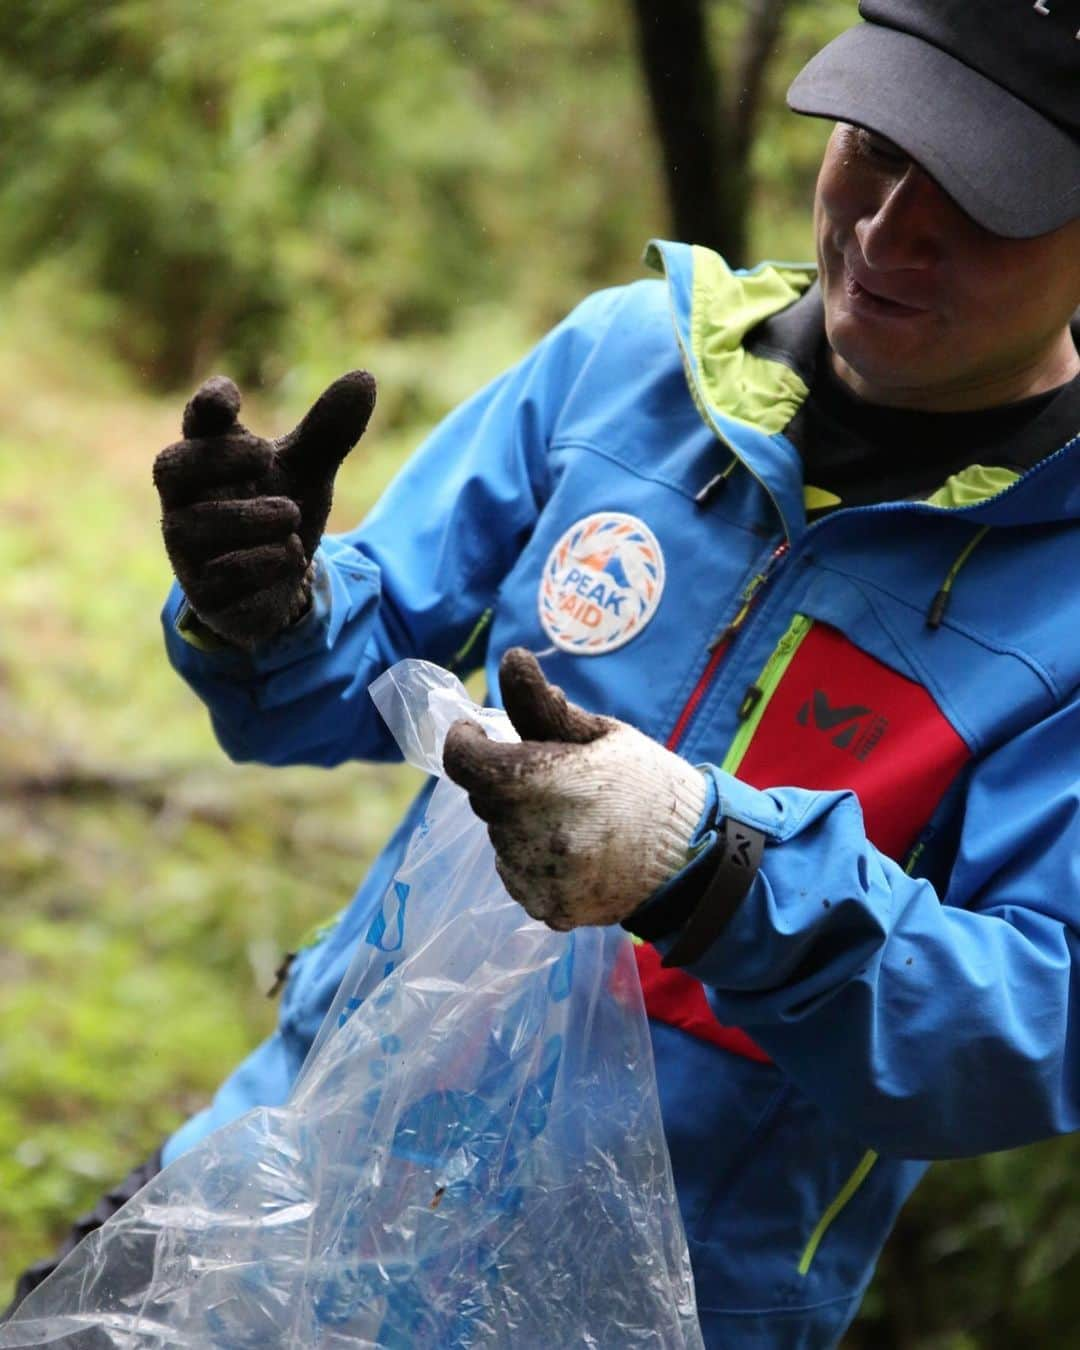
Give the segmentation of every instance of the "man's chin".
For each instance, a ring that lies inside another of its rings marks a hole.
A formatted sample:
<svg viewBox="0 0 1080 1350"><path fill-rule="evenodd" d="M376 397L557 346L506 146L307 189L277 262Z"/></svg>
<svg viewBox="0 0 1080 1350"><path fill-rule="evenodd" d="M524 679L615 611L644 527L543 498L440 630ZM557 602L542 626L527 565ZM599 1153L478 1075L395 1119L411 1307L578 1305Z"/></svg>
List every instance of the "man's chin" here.
<svg viewBox="0 0 1080 1350"><path fill-rule="evenodd" d="M859 396L870 401L891 403L890 392L901 402L906 402L913 390L933 388L940 378L940 363L935 354L938 348L923 341L905 341L901 335L889 335L855 320L844 318L835 323L829 334L829 343L834 355L833 368L838 377Z"/></svg>

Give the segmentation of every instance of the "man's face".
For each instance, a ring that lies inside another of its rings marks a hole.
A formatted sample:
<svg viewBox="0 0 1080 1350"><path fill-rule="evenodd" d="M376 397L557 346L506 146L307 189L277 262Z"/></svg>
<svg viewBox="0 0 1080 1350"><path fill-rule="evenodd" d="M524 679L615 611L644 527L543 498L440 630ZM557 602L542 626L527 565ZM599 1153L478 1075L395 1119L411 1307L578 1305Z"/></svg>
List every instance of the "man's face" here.
<svg viewBox="0 0 1080 1350"><path fill-rule="evenodd" d="M1080 305L1080 218L1053 233L1033 239L1008 239L991 234L968 217L920 167L888 140L842 123L831 136L819 177L815 205L815 223L828 337L838 375L861 396L879 403L942 411L993 406L1057 387L1080 371L1080 361L1068 333L1069 318Z"/></svg>

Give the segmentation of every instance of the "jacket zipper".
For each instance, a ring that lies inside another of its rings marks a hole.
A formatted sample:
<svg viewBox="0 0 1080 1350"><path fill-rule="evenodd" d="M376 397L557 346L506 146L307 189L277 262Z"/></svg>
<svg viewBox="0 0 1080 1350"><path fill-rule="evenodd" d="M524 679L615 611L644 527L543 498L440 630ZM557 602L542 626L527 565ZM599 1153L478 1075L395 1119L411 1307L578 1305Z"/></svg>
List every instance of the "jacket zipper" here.
<svg viewBox="0 0 1080 1350"><path fill-rule="evenodd" d="M739 729L724 760L724 768L732 772L741 760L794 653L812 627L812 620L797 614L770 656L756 682L747 689L739 709ZM711 684L718 669L777 568L791 549L786 538L773 553L760 573L755 574L742 593L742 604L730 624L708 644L709 661L688 699L666 743L667 749L675 751L683 739ZM799 1276L807 1276L825 1233L861 1186L877 1160L876 1152L867 1151L832 1202L821 1216L802 1253L797 1268Z"/></svg>
<svg viewBox="0 0 1080 1350"><path fill-rule="evenodd" d="M709 660L702 674L686 702L666 743L666 748L675 752L681 743L713 680L719 667L729 651L733 642L757 603L764 588L774 575L778 566L790 551L790 543L785 539L772 553L761 572L755 574L742 592L740 608L730 623L708 644Z"/></svg>
<svg viewBox="0 0 1080 1350"><path fill-rule="evenodd" d="M796 615L772 652L756 681L747 688L738 712L740 725L721 767L727 772L735 773L757 731L771 700L795 653L813 626L813 621L805 616Z"/></svg>

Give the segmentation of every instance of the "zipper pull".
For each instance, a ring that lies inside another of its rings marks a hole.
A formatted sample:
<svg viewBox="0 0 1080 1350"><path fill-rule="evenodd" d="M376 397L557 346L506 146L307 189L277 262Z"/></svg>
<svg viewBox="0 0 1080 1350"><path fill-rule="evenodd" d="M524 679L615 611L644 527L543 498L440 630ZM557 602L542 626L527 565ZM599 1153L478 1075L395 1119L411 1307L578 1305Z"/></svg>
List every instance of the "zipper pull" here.
<svg viewBox="0 0 1080 1350"><path fill-rule="evenodd" d="M728 481L738 466L740 460L734 454L732 459L725 469L713 476L695 495L695 504L702 508L707 506L726 488Z"/></svg>
<svg viewBox="0 0 1080 1350"><path fill-rule="evenodd" d="M758 686L753 684L747 688L737 714L739 721L746 721L751 716L763 697L765 692Z"/></svg>
<svg viewBox="0 0 1080 1350"><path fill-rule="evenodd" d="M711 478L695 495L695 503L700 507L704 507L710 504L727 485L727 477L723 472Z"/></svg>
<svg viewBox="0 0 1080 1350"><path fill-rule="evenodd" d="M733 639L748 616L762 587L768 582L777 566L790 550L790 543L785 539L772 554L761 572L752 577L740 598L743 603L731 622L708 643L707 650L710 654L714 653Z"/></svg>
<svg viewBox="0 0 1080 1350"><path fill-rule="evenodd" d="M919 836L904 861L903 867L906 874L912 875L924 852L935 836L937 831L933 825L928 825Z"/></svg>
<svg viewBox="0 0 1080 1350"><path fill-rule="evenodd" d="M763 583L768 579L778 563L785 557L790 550L790 543L786 538L777 548L770 557L760 578Z"/></svg>
<svg viewBox="0 0 1080 1350"><path fill-rule="evenodd" d="M793 621L787 632L782 636L777 645L775 656L782 656L787 654L800 643L812 626L813 620L803 615L798 615Z"/></svg>

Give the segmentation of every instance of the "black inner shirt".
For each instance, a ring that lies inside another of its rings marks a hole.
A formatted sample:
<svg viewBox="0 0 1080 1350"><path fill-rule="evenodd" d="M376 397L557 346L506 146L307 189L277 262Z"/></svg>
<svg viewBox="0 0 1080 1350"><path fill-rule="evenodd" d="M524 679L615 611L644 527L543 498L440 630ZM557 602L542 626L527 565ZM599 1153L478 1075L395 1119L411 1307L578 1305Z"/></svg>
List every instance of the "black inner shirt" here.
<svg viewBox="0 0 1080 1350"><path fill-rule="evenodd" d="M819 492L808 497L808 517L812 519L836 507L925 498L937 491L951 475L973 465L1004 468L1020 474L1069 442L1080 422L1080 375L1057 389L1007 405L970 412L933 413L873 405L856 396L834 373L826 344L820 344L810 395L799 415L797 441L804 460L804 482ZM821 492L835 499L826 502Z"/></svg>

